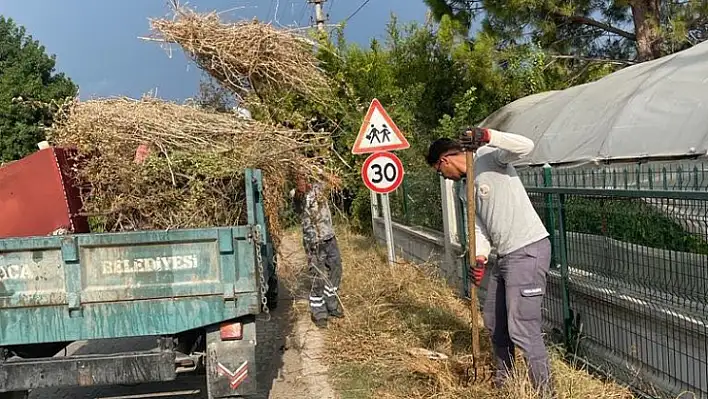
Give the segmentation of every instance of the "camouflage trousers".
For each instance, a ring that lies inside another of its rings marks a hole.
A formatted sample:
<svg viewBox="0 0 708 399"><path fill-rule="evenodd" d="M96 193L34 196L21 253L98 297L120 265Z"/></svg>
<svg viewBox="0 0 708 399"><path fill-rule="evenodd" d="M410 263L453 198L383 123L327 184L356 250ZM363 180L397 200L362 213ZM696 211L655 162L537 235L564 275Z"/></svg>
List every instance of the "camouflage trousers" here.
<svg viewBox="0 0 708 399"><path fill-rule="evenodd" d="M312 284L309 299L310 310L315 320L325 319L331 314L339 312L339 300L337 296L342 275L342 268L341 257L336 238L335 236L327 240L312 244L305 243L305 248L308 259L309 274Z"/></svg>

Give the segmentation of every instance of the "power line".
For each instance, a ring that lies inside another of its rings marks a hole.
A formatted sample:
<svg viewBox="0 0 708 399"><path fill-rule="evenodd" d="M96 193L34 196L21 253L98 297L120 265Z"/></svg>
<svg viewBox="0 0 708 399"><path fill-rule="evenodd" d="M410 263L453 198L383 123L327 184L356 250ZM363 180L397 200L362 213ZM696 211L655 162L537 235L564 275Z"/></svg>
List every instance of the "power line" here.
<svg viewBox="0 0 708 399"><path fill-rule="evenodd" d="M352 18L368 4L371 0L364 0L360 6L350 15L346 18L345 18L343 22L347 22Z"/></svg>
<svg viewBox="0 0 708 399"><path fill-rule="evenodd" d="M271 11L273 10L274 2L274 0L271 0L269 7L268 12L266 16L266 20L269 20L270 18Z"/></svg>
<svg viewBox="0 0 708 399"><path fill-rule="evenodd" d="M303 25L302 21L305 15L305 11L306 13L308 3L305 1L303 1L303 5L301 11L300 16L298 19L298 23L301 27Z"/></svg>

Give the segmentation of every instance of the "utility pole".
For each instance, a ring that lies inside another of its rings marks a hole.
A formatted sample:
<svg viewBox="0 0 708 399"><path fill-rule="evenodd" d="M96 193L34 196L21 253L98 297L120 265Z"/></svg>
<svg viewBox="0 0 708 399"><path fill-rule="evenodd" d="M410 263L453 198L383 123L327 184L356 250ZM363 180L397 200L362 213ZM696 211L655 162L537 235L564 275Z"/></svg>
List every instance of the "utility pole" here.
<svg viewBox="0 0 708 399"><path fill-rule="evenodd" d="M308 2L315 5L315 19L318 29L320 32L324 31L325 15L324 16L323 4L328 0L308 0Z"/></svg>

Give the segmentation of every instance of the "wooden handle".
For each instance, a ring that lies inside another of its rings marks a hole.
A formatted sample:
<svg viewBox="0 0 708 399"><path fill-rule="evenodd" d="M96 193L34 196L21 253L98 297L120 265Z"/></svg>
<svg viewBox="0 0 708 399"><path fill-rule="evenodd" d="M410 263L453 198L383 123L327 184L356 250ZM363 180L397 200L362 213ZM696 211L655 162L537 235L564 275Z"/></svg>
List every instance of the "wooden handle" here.
<svg viewBox="0 0 708 399"><path fill-rule="evenodd" d="M467 225L468 233L468 250L469 262L471 266L476 264L476 234L475 229L476 207L475 193L474 174L474 154L471 150L466 152L467 194L467 217L468 221Z"/></svg>
<svg viewBox="0 0 708 399"><path fill-rule="evenodd" d="M475 231L476 209L474 174L474 151L466 151L466 157L467 189L467 208L468 250L469 267L476 267L476 235ZM479 309L476 288L473 280L469 280L469 289L471 301L472 331L472 353L475 360L479 357L480 350L479 335Z"/></svg>

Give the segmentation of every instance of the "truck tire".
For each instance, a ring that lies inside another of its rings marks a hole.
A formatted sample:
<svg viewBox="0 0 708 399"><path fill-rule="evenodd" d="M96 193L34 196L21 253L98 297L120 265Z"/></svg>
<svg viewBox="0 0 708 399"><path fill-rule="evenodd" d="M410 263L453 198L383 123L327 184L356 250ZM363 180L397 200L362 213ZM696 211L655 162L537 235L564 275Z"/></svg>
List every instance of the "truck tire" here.
<svg viewBox="0 0 708 399"><path fill-rule="evenodd" d="M14 392L8 392L0 393L0 399L27 399L29 395L29 391L16 391Z"/></svg>

